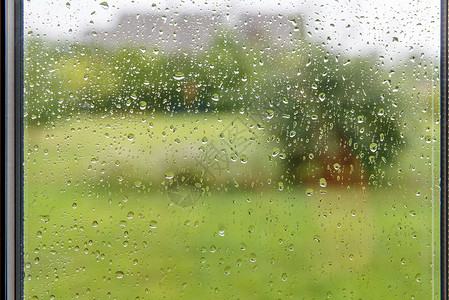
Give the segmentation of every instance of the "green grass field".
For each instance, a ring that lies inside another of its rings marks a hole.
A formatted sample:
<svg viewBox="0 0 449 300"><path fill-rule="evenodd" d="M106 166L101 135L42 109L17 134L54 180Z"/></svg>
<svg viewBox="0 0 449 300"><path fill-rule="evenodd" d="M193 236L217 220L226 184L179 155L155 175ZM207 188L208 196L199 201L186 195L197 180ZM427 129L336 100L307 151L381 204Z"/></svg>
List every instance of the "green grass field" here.
<svg viewBox="0 0 449 300"><path fill-rule="evenodd" d="M199 168L194 159L201 145L219 144L219 132L233 121L233 116L206 119L202 117L148 117L140 115L133 117L100 117L76 119L58 123L53 126L28 128L25 135L25 298L53 299L310 299L438 299L439 282L438 237L438 206L432 165L429 161L432 150L417 136L411 149L394 165L391 185L378 188L342 188L334 186L287 186L281 191L277 182L282 178L281 163L267 160L275 145L259 137L246 149L247 164L236 163L230 166L227 175L212 174L213 180L202 182L201 192L193 198L193 204L182 206L175 203L166 188L170 172ZM244 187L245 180L264 182L256 188ZM227 186L227 181L240 183L239 187ZM255 134L249 130L244 136L250 137Z"/></svg>

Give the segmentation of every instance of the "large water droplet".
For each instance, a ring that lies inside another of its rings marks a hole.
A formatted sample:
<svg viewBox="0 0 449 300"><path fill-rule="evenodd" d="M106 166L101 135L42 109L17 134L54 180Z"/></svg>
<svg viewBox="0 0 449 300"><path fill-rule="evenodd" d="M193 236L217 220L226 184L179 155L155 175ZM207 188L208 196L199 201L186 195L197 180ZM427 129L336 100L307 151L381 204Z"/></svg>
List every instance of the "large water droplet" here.
<svg viewBox="0 0 449 300"><path fill-rule="evenodd" d="M325 99L325 94L324 93L320 93L318 97L321 102L323 102Z"/></svg>
<svg viewBox="0 0 449 300"><path fill-rule="evenodd" d="M180 72L178 72L172 77L176 80L181 80L185 78L185 77L184 73Z"/></svg>
<svg viewBox="0 0 449 300"><path fill-rule="evenodd" d="M165 173L165 178L168 179L173 179L175 175L174 172L170 171L169 171Z"/></svg>
<svg viewBox="0 0 449 300"><path fill-rule="evenodd" d="M122 279L124 277L124 273L121 271L117 271L115 274L116 278L118 279Z"/></svg>
<svg viewBox="0 0 449 300"><path fill-rule="evenodd" d="M325 187L327 186L327 182L325 178L321 178L319 182L320 186L324 188Z"/></svg>
<svg viewBox="0 0 449 300"><path fill-rule="evenodd" d="M231 268L232 267L228 266L224 269L224 274L228 276L229 275L231 274Z"/></svg>
<svg viewBox="0 0 449 300"><path fill-rule="evenodd" d="M105 1L101 2L99 4L102 8L107 9L109 8L109 6L107 2Z"/></svg>
<svg viewBox="0 0 449 300"><path fill-rule="evenodd" d="M288 278L286 273L283 273L281 276L282 281L287 281Z"/></svg>

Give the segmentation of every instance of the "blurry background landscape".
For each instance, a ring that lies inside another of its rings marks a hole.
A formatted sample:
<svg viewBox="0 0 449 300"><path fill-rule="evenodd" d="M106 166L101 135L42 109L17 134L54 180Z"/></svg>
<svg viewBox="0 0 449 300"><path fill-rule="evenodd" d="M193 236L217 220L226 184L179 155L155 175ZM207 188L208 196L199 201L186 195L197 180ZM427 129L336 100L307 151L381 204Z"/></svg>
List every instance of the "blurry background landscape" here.
<svg viewBox="0 0 449 300"><path fill-rule="evenodd" d="M119 3L95 2L86 5L92 18L92 27L77 30L77 39L37 30L37 16L30 2L26 11L31 16L25 27L25 287L26 298L104 298L123 299L178 298L303 299L346 298L419 299L438 298L438 224L439 124L438 61L432 49L409 41L405 32L390 31L357 50L335 41L339 34L322 37L323 28L341 26L331 22L318 26L319 16L312 19L298 10L239 10L237 2L196 10L150 3L147 10L125 9L105 26L95 26L95 16L117 8ZM345 20L346 28L369 22L357 14L353 20ZM75 3L67 2L64 9L76 20ZM432 17L425 19L422 11L416 20L424 19L420 26L433 23ZM381 53L388 48L397 55ZM385 25L398 23L393 17ZM418 10L411 4L409 13Z"/></svg>

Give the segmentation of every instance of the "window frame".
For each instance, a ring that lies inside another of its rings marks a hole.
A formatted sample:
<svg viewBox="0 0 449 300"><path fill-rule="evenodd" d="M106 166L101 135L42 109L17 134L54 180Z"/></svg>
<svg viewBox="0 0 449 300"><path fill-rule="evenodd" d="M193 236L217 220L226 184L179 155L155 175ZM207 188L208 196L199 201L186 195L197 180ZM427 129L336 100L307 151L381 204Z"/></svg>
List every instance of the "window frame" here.
<svg viewBox="0 0 449 300"><path fill-rule="evenodd" d="M23 259L23 170L23 52L23 0L6 0L3 15L3 26L2 34L6 42L3 47L2 66L5 88L3 92L4 99L1 109L3 115L2 126L2 146L3 193L4 199L1 203L2 215L2 237L3 265L2 272L4 276L2 283L4 287L2 294L4 299L23 299L24 264ZM448 181L448 87L448 5L447 0L440 0L440 144L440 254L440 291L441 299L448 299L448 294Z"/></svg>
<svg viewBox="0 0 449 300"><path fill-rule="evenodd" d="M441 279L440 284L441 294L441 299L447 299L448 297L448 249L448 196L447 192L448 186L448 179L447 175L448 171L448 108L447 104L448 98L448 16L448 4L447 0L441 0L440 9L440 144L440 185L441 189L440 194L440 272Z"/></svg>
<svg viewBox="0 0 449 300"><path fill-rule="evenodd" d="M2 241L3 258L4 288L3 293L4 299L23 299L23 230L23 192L23 110L23 42L23 4L21 0L6 0L4 12L4 33L6 42L3 56L6 62L2 65L5 87L4 92L5 100L2 107L3 119L3 151L4 201L2 201L3 220Z"/></svg>

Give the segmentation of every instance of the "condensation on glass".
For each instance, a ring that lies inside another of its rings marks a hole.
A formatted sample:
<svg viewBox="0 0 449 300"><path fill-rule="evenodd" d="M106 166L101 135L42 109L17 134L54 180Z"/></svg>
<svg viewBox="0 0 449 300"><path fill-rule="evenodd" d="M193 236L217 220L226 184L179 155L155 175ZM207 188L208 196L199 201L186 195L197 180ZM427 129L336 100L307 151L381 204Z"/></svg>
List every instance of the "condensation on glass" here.
<svg viewBox="0 0 449 300"><path fill-rule="evenodd" d="M439 57L439 1L293 1L160 1L29 1L24 2L24 112L25 195L24 200L24 293L26 299L108 299L235 299L353 299L430 299L439 297Z"/></svg>

